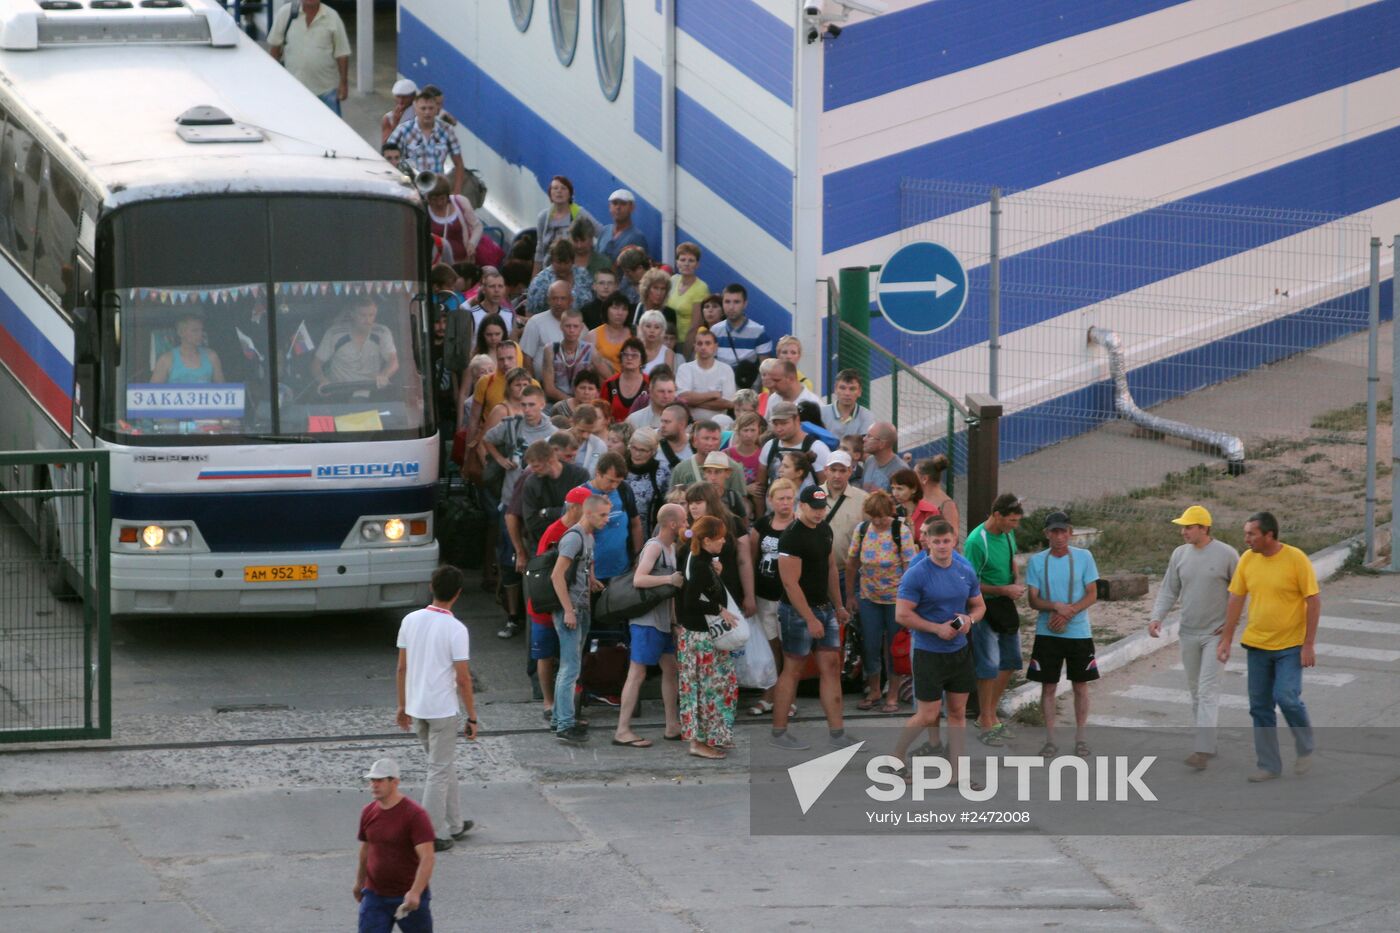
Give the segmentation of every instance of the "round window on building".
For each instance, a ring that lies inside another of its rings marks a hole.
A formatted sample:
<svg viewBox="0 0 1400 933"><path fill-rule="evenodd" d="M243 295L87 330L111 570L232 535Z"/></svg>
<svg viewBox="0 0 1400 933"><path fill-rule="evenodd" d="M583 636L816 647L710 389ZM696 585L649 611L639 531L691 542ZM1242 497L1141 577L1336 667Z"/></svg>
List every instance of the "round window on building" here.
<svg viewBox="0 0 1400 933"><path fill-rule="evenodd" d="M625 54L625 21L622 0L594 0L594 32L595 56L600 84L605 95L610 100L615 100L619 93L623 77Z"/></svg>
<svg viewBox="0 0 1400 933"><path fill-rule="evenodd" d="M577 49L579 21L579 0L550 0L551 25L556 53L561 63L567 67L572 63Z"/></svg>
<svg viewBox="0 0 1400 933"><path fill-rule="evenodd" d="M518 29L523 32L527 30L532 18L534 0L509 0L512 18Z"/></svg>

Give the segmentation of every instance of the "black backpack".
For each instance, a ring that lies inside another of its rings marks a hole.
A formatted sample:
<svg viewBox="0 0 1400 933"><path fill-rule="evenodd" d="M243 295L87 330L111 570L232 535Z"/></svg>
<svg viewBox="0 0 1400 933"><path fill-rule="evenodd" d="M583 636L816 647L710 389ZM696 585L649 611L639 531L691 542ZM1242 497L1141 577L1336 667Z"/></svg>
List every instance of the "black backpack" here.
<svg viewBox="0 0 1400 933"><path fill-rule="evenodd" d="M541 554L536 555L529 560L524 573L524 590L534 612L542 614L555 612L563 608L553 584L552 577L553 569L559 558L559 544L563 541L561 536L561 540ZM574 560L566 572L566 584L571 588L575 584L579 561ZM572 533L583 534L576 527L572 527L565 532L565 536Z"/></svg>
<svg viewBox="0 0 1400 933"><path fill-rule="evenodd" d="M813 434L804 430L804 437L800 447L789 447L783 446L774 438L772 451L765 464L770 484L776 476L774 464L779 462L784 454L792 452L808 452L819 439Z"/></svg>

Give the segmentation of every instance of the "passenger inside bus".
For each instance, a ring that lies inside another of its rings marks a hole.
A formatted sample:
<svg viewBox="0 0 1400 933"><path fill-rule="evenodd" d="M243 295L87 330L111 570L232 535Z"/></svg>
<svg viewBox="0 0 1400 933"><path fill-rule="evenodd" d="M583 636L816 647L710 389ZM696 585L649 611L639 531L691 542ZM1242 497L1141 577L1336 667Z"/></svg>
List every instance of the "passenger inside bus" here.
<svg viewBox="0 0 1400 933"><path fill-rule="evenodd" d="M155 364L151 377L151 383L192 384L224 383L224 379L221 361L217 353L205 346L205 327L203 317L197 314L186 314L179 319L175 328L179 345L160 355Z"/></svg>
<svg viewBox="0 0 1400 933"><path fill-rule="evenodd" d="M355 304L348 321L339 321L329 327L316 350L311 363L312 374L319 389L324 389L329 383L373 383L379 388L386 387L399 368L399 360L392 333L384 325L376 323L378 305L372 298L364 297Z"/></svg>

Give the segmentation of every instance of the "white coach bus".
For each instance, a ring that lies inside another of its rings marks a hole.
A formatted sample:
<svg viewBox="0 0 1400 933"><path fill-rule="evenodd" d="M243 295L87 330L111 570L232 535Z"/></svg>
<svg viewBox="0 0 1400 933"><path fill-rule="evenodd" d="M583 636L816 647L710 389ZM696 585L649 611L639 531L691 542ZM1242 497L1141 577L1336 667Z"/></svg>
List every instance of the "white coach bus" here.
<svg viewBox="0 0 1400 933"><path fill-rule="evenodd" d="M0 0L0 443L7 449L106 448L111 457L111 605L114 614L301 613L423 605L438 556L431 519L438 457L428 369L426 216L414 186L243 34L214 0ZM70 560L84 542L65 539L67 498L51 499L27 517L43 547ZM62 468L6 469L0 484L12 488L67 488Z"/></svg>

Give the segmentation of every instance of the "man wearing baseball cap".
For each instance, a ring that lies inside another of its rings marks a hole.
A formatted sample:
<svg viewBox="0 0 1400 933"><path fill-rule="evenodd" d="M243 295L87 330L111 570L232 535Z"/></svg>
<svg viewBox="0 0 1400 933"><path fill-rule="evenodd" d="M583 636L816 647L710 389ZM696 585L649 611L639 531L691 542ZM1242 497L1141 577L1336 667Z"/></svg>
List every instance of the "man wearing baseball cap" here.
<svg viewBox="0 0 1400 933"><path fill-rule="evenodd" d="M1212 516L1202 505L1192 505L1173 521L1180 529L1184 543L1174 550L1164 575L1149 621L1148 632L1153 639L1161 635L1162 619L1180 601L1179 635L1182 663L1191 697L1193 721L1196 727L1193 753L1184 760L1187 765L1202 771L1215 754L1221 672L1223 668L1216 657L1229 599L1229 585L1239 561L1239 554L1234 548L1212 537Z"/></svg>
<svg viewBox="0 0 1400 933"><path fill-rule="evenodd" d="M1044 528L1050 547L1028 559L1026 583L1029 606L1040 611L1026 679L1040 683L1046 740L1039 755L1051 758L1059 753L1054 741L1055 693L1063 667L1072 685L1076 734L1075 755L1088 759L1092 752L1084 737L1089 713L1088 683L1099 678L1088 610L1097 600L1097 566L1090 550L1069 546L1073 531L1068 514L1058 510L1047 515Z"/></svg>
<svg viewBox="0 0 1400 933"><path fill-rule="evenodd" d="M816 649L821 703L827 719L831 749L847 748L856 741L844 733L840 673L841 651L840 627L850 619L841 597L830 527L824 522L828 505L827 493L818 486L810 486L800 492L797 519L779 536L779 575L784 590L778 610L784 664L775 690L771 744L776 747L795 751L809 749L811 745L786 731L792 704L809 655Z"/></svg>
<svg viewBox="0 0 1400 933"><path fill-rule="evenodd" d="M379 758L363 776L369 781L373 800L363 808L360 818L358 836L360 847L353 895L360 906L358 929L363 933L390 933L397 919L400 930L410 933L432 933L429 884L434 865L434 830L427 811L401 793L399 787L400 769L395 759Z"/></svg>
<svg viewBox="0 0 1400 933"><path fill-rule="evenodd" d="M596 250L606 255L615 263L623 249L629 246L639 246L647 255L651 254L645 235L632 224L632 215L635 205L635 198L632 192L624 188L618 188L609 197L609 211L613 222L605 226L599 231Z"/></svg>

